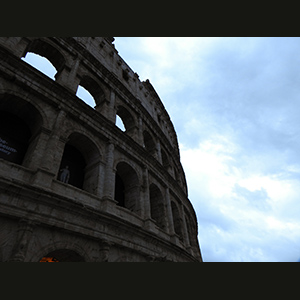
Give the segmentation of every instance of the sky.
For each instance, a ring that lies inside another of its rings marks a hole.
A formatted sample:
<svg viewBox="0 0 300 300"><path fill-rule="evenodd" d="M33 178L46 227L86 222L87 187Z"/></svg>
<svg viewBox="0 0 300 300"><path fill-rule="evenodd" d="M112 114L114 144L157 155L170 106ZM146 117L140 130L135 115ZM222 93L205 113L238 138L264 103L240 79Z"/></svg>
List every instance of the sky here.
<svg viewBox="0 0 300 300"><path fill-rule="evenodd" d="M158 37L138 38L116 37L115 44L120 55L139 76L141 80L150 80L165 106L174 124L179 140L181 159L188 183L189 198L195 209L198 221L198 236L203 259L208 262L273 261L298 261L300 257L300 131L300 38L262 37L203 37L174 37L170 38Z"/></svg>
<svg viewBox="0 0 300 300"><path fill-rule="evenodd" d="M285 37L116 37L114 43L120 55L134 72L138 73L141 81L149 79L158 94L170 116L175 128L179 142L181 161L187 179L189 198L196 212L198 223L198 238L204 262L237 262L300 261L300 134L300 119L298 115L300 111L300 38Z"/></svg>

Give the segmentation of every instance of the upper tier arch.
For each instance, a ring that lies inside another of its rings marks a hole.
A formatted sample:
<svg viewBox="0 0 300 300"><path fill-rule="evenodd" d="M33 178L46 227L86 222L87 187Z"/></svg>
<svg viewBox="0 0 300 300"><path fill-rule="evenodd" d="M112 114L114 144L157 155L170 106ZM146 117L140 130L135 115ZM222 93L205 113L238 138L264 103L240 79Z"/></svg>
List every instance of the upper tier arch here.
<svg viewBox="0 0 300 300"><path fill-rule="evenodd" d="M149 80L140 81L138 75L126 63L115 48L113 38L99 37L53 37L37 38L28 37L24 38L13 38L5 44L18 58L30 51L39 54L47 58L57 70L55 85L64 87L75 96L79 84L87 89L95 99L96 105L95 110L89 114L99 113L115 125L116 113L125 121L126 133L142 146L144 141L143 130L149 128L155 142L155 158L161 165L165 164L165 157L172 157L175 165L170 172L175 179L185 177L180 161L179 149L176 132L169 116L161 100ZM185 180L181 180L182 189L186 191ZM180 173L177 178L173 176L176 169ZM165 153L162 159L161 148ZM21 56L19 48L23 48ZM86 111L90 108L81 107ZM126 113L130 112L133 119ZM123 109L121 107L126 108L127 112Z"/></svg>
<svg viewBox="0 0 300 300"><path fill-rule="evenodd" d="M52 63L52 65L56 68L57 72L56 76L64 68L66 61L66 60L60 50L54 46L50 43L45 41L42 39L35 39L29 43L24 52L22 56L23 57L25 57L28 52L31 52L37 54L46 58Z"/></svg>

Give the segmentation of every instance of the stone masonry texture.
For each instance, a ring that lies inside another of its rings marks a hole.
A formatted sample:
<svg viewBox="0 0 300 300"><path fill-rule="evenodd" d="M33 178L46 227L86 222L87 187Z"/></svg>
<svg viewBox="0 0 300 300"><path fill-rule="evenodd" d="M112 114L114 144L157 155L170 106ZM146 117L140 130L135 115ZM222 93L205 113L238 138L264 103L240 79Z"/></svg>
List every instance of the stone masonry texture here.
<svg viewBox="0 0 300 300"><path fill-rule="evenodd" d="M131 70L115 48L114 37L0 37L0 262L36 262L43 261L74 262L202 262L197 236L198 228L195 212L188 198L186 178L180 160L177 136L169 116L160 99L149 80L140 81L138 74ZM29 52L47 58L56 69L55 81L21 59ZM75 95L79 86L85 88L94 97L95 107L91 107ZM125 129L121 130L116 124L117 115L123 122Z"/></svg>

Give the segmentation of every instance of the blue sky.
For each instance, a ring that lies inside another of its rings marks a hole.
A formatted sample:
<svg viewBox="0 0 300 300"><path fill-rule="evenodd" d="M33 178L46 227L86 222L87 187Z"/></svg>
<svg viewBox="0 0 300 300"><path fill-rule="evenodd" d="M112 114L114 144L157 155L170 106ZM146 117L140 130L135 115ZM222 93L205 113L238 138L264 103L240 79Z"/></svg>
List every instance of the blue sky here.
<svg viewBox="0 0 300 300"><path fill-rule="evenodd" d="M120 55L134 71L138 73L142 81L149 79L165 106L174 124L179 140L181 159L187 178L189 197L197 213L200 246L204 261L298 261L300 257L300 138L299 134L300 124L299 112L300 106L300 38L261 37L257 38L231 37L220 38L174 37L170 38L158 37L116 37L114 43Z"/></svg>

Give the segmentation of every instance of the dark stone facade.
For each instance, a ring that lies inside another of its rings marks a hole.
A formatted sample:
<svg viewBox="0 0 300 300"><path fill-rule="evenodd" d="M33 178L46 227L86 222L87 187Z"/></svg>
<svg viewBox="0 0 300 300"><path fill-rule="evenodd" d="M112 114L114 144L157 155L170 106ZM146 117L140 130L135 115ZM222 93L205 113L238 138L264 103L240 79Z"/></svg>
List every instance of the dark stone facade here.
<svg viewBox="0 0 300 300"><path fill-rule="evenodd" d="M158 261L191 262L202 261L197 236L197 219L193 208L187 196L187 187L184 173L180 161L177 137L169 116L149 80L142 82L118 54L111 37L54 38L16 37L0 37L0 44L0 237L0 261L7 262L12 261L37 262L41 260L58 261L110 262L119 261L137 262ZM47 58L57 70L54 81L21 59L28 51ZM79 85L88 90L95 100L95 108L91 107L75 95ZM116 126L116 115L121 118L125 127L124 132Z"/></svg>

